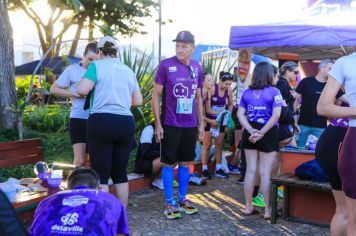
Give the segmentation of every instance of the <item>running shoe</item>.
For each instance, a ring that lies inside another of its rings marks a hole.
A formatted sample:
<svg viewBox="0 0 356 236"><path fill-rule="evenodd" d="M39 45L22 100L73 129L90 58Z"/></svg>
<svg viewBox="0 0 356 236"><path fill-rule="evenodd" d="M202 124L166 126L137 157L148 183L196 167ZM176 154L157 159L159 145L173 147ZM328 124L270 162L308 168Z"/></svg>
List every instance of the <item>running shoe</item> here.
<svg viewBox="0 0 356 236"><path fill-rule="evenodd" d="M189 184L200 186L202 185L206 185L206 183L205 179L198 176L198 174L194 173L190 176L189 180Z"/></svg>
<svg viewBox="0 0 356 236"><path fill-rule="evenodd" d="M174 180L173 183L173 187L175 188L179 187L179 185L178 181Z"/></svg>
<svg viewBox="0 0 356 236"><path fill-rule="evenodd" d="M164 213L168 219L176 219L181 218L181 214L179 210L175 207L175 202L171 203L170 203L166 205L166 209L165 209Z"/></svg>
<svg viewBox="0 0 356 236"><path fill-rule="evenodd" d="M278 192L278 197L282 199L283 197L284 199L284 192L283 187L279 186L281 187L278 187L277 194Z"/></svg>
<svg viewBox="0 0 356 236"><path fill-rule="evenodd" d="M164 187L163 182L161 178L157 179L155 179L151 184L152 186L159 189L164 190Z"/></svg>
<svg viewBox="0 0 356 236"><path fill-rule="evenodd" d="M202 173L202 176L206 179L212 179L212 177L210 173L209 174L208 170L204 170Z"/></svg>
<svg viewBox="0 0 356 236"><path fill-rule="evenodd" d="M243 185L244 183L244 177L240 177L236 183L236 184Z"/></svg>
<svg viewBox="0 0 356 236"><path fill-rule="evenodd" d="M256 206L263 207L265 206L264 199L263 195L262 194L258 194L258 196L254 197L252 200L252 204Z"/></svg>
<svg viewBox="0 0 356 236"><path fill-rule="evenodd" d="M226 172L222 169L220 169L216 171L215 174L216 177L225 179L229 177L229 175L225 173Z"/></svg>
<svg viewBox="0 0 356 236"><path fill-rule="evenodd" d="M184 200L180 202L179 202L178 206L179 205L178 209L180 212L184 212L186 214L190 215L198 213L198 209L192 205L191 201L190 201L186 198L184 198Z"/></svg>
<svg viewBox="0 0 356 236"><path fill-rule="evenodd" d="M228 164L228 168L230 173L233 174L240 174L240 168L238 166L230 164Z"/></svg>

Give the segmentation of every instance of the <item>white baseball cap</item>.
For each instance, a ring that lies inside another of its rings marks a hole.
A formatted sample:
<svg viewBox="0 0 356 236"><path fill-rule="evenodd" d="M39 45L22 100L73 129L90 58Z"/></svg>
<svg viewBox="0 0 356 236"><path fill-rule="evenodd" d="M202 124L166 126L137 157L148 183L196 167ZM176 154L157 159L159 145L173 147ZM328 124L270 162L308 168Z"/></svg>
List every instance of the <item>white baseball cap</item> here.
<svg viewBox="0 0 356 236"><path fill-rule="evenodd" d="M117 40L114 38L110 36L105 36L101 38L100 39L98 43L98 48L103 48L105 43L108 42L110 42L114 44L114 46L112 47L116 48L118 47Z"/></svg>

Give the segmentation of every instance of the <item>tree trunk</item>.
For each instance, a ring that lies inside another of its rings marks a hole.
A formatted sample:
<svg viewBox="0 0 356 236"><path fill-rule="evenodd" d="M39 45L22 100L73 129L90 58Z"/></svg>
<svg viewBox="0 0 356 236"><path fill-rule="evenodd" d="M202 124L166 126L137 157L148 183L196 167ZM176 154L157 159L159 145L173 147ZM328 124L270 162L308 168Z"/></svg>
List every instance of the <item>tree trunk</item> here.
<svg viewBox="0 0 356 236"><path fill-rule="evenodd" d="M15 79L14 51L13 46L12 28L9 19L7 7L6 0L0 0L0 65L0 129L5 128L9 129L11 128L15 128L17 119L16 118L16 114L7 109L9 107L16 104Z"/></svg>
<svg viewBox="0 0 356 236"><path fill-rule="evenodd" d="M84 15L80 16L78 20L78 24L76 25L78 25L74 39L74 41L72 43L71 48L69 54L71 56L75 56L75 54L77 49L78 43L79 38L80 40L81 33L84 23L86 16L82 16Z"/></svg>
<svg viewBox="0 0 356 236"><path fill-rule="evenodd" d="M95 28L94 24L94 20L93 19L89 17L89 21L88 30L89 34L88 37L89 41L93 41L94 39L94 35L93 37L94 31L94 26Z"/></svg>

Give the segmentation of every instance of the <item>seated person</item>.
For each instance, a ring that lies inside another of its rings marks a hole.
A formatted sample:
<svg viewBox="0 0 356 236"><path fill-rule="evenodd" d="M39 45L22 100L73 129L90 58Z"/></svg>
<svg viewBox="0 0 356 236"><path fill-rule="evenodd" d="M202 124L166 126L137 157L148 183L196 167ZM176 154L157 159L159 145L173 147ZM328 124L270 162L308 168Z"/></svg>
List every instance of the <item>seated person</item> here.
<svg viewBox="0 0 356 236"><path fill-rule="evenodd" d="M153 122L147 126L143 129L138 147L136 160L135 163L135 173L142 174L146 177L158 176L152 183L153 186L163 190L164 189L162 180L160 175L162 168L162 164L160 158L160 148L159 143L156 142L154 134L154 122Z"/></svg>
<svg viewBox="0 0 356 236"><path fill-rule="evenodd" d="M39 205L35 213L33 221L30 230L30 235L58 235L62 236L67 235L129 235L128 228L128 223L126 209L118 199L112 195L98 189L100 181L98 174L93 170L85 168L79 168L71 172L67 179L68 190L59 192L43 200Z"/></svg>

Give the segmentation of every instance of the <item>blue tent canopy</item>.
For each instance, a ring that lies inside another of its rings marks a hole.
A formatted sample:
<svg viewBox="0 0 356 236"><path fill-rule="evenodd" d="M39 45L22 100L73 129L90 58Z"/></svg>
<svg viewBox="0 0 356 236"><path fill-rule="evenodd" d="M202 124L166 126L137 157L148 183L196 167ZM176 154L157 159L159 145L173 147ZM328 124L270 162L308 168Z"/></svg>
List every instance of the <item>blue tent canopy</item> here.
<svg viewBox="0 0 356 236"><path fill-rule="evenodd" d="M253 52L259 54L272 58L276 58L276 53L281 52L294 53L299 54L301 60L308 60L330 58L330 59L337 58L343 55L356 51L356 25L341 25L329 26L317 25L280 24L276 25L262 25L240 26L232 26L230 32L229 47L233 49L244 48L253 48Z"/></svg>
<svg viewBox="0 0 356 236"><path fill-rule="evenodd" d="M36 74L43 74L44 70L46 67L50 69L54 74L61 74L65 68L67 64L67 63L71 64L80 62L81 58L74 57L70 56L67 56L65 60L64 57L62 57L46 58L41 65L39 69ZM38 60L18 66L15 69L15 74L18 75L28 75L32 74L36 67L40 61L41 60Z"/></svg>

